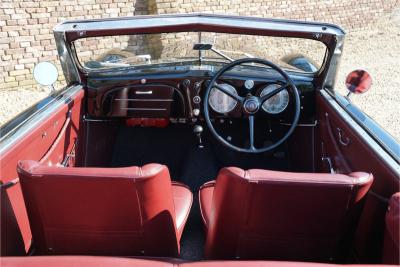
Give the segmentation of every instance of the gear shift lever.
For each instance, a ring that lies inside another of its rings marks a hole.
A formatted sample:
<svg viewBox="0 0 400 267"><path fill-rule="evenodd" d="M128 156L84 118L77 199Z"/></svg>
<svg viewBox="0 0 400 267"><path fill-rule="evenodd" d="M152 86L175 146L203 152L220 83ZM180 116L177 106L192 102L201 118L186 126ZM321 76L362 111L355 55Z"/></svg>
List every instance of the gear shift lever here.
<svg viewBox="0 0 400 267"><path fill-rule="evenodd" d="M195 125L193 129L193 133L196 135L198 143L197 142L198 148L204 148L204 146L202 142L201 135L203 131L203 127L200 125Z"/></svg>

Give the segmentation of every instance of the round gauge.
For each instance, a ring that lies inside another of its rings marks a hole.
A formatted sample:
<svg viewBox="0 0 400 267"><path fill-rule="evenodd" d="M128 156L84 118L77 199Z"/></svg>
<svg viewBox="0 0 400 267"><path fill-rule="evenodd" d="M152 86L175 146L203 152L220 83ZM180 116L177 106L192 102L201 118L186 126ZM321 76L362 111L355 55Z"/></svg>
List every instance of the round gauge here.
<svg viewBox="0 0 400 267"><path fill-rule="evenodd" d="M246 80L244 84L246 89L250 90L251 89L254 87L254 81L252 80Z"/></svg>
<svg viewBox="0 0 400 267"><path fill-rule="evenodd" d="M262 107L265 112L272 114L276 114L280 113L285 110L288 105L289 101L289 95L288 91L285 89L278 93L273 96L263 103ZM280 87L282 85L276 84L272 84L265 87L260 94L261 97L266 95L267 94Z"/></svg>
<svg viewBox="0 0 400 267"><path fill-rule="evenodd" d="M210 92L209 100L209 104L214 111L220 113L227 113L231 111L236 107L237 103L237 101L221 91L215 88L213 88ZM233 86L226 84L219 84L219 85L235 95L238 95L237 92Z"/></svg>

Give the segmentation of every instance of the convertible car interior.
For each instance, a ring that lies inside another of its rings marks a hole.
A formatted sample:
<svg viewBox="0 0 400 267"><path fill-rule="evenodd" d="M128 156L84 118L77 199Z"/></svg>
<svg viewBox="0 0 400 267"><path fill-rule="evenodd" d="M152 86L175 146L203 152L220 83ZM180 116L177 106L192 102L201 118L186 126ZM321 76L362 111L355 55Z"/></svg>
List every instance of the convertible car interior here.
<svg viewBox="0 0 400 267"><path fill-rule="evenodd" d="M348 99L338 96L333 89L344 38L344 31L336 25L216 15L192 14L191 15L141 16L120 19L69 21L55 26L54 33L67 87L1 128L1 266L12 266L277 266L336 266L340 264L399 264L400 191L399 164L392 152L380 143L347 111ZM314 59L306 62L306 57L284 62L268 49L294 52L292 47L304 41L301 51ZM90 51L97 42L109 48L122 44L127 37L125 53ZM351 81L353 87L361 84L357 77Z"/></svg>

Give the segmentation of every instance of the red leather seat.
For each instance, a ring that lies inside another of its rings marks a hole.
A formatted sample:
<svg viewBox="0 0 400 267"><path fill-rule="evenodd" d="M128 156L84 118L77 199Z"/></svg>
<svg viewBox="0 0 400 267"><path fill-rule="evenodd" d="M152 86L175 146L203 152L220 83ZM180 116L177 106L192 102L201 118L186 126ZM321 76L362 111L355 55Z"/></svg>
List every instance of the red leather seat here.
<svg viewBox="0 0 400 267"><path fill-rule="evenodd" d="M400 263L400 229L400 192L395 194L391 198L389 202L388 209L385 220L386 222L384 241L383 254L383 263L390 264L394 264L399 265Z"/></svg>
<svg viewBox="0 0 400 267"><path fill-rule="evenodd" d="M178 266L179 260L165 258L161 259L142 258L138 259L132 258L115 257L95 256L36 256L30 257L24 256L26 257L5 257L1 258L1 266L4 267L173 267Z"/></svg>
<svg viewBox="0 0 400 267"><path fill-rule="evenodd" d="M168 167L157 164L149 164L142 167L112 168L66 168L45 166L35 161L21 161L18 165L18 171L31 228L35 253L39 255L49 254L64 255L118 255L179 256L179 242L192 202L192 194L186 186L178 183L171 183Z"/></svg>
<svg viewBox="0 0 400 267"><path fill-rule="evenodd" d="M200 188L199 197L201 210L206 230L205 256L210 259L269 259L278 260L329 261L335 258L348 249L361 209L362 200L369 189L373 179L371 174L358 172L347 175L337 174L294 173L261 170L244 170L232 167L222 169L215 182L209 182Z"/></svg>
<svg viewBox="0 0 400 267"><path fill-rule="evenodd" d="M375 266L388 267L394 265L342 265L318 263L296 262L272 261L211 261L185 262L179 259L157 258L126 258L110 257L88 256L35 256L33 257L4 257L0 259L2 267L51 267L55 266L60 267L133 267L214 267L337 267L341 266L356 267L371 267Z"/></svg>

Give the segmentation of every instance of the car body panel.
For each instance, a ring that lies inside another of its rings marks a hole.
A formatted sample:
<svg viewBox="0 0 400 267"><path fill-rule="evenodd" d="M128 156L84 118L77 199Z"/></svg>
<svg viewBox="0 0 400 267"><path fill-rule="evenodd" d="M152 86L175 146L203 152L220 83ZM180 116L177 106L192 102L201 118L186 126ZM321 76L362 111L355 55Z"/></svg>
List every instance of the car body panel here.
<svg viewBox="0 0 400 267"><path fill-rule="evenodd" d="M392 158L390 154L377 144L369 134L358 125L336 101L328 92L321 91L317 96L317 111L319 118L318 137L315 148L316 150L316 157L317 171L322 172L329 170L327 162L321 158L330 158L333 169L337 172L342 173L346 173L352 170L364 170L362 171L373 173L375 179L370 192L367 198L357 231L355 234L355 249L356 257L364 262L380 262L382 251L378 248L382 247L384 226L384 218L386 210L386 202L392 195L400 190L400 168L397 162Z"/></svg>
<svg viewBox="0 0 400 267"><path fill-rule="evenodd" d="M1 180L3 184L8 184L18 177L15 167L19 160L24 159L40 160L53 165L62 163L66 154L70 152L77 140L79 134L80 122L84 92L81 88L71 88L72 94L69 98L60 100L45 108L47 111L40 120L38 114L32 118L22 126L23 128L1 142L0 167ZM31 235L24 202L19 183L7 187L2 193L7 196L10 202L7 213L14 214L19 227L21 237L23 238L24 250L28 251L31 244ZM21 247L2 246L1 255L19 255L23 252ZM72 118L66 130L62 133L62 129L69 115ZM2 230L15 229L13 225L4 225L2 221ZM7 240L8 234L2 235L2 244L7 243L3 238ZM54 144L57 145L48 153ZM61 139L56 143L56 139ZM2 215L1 220L5 220Z"/></svg>

